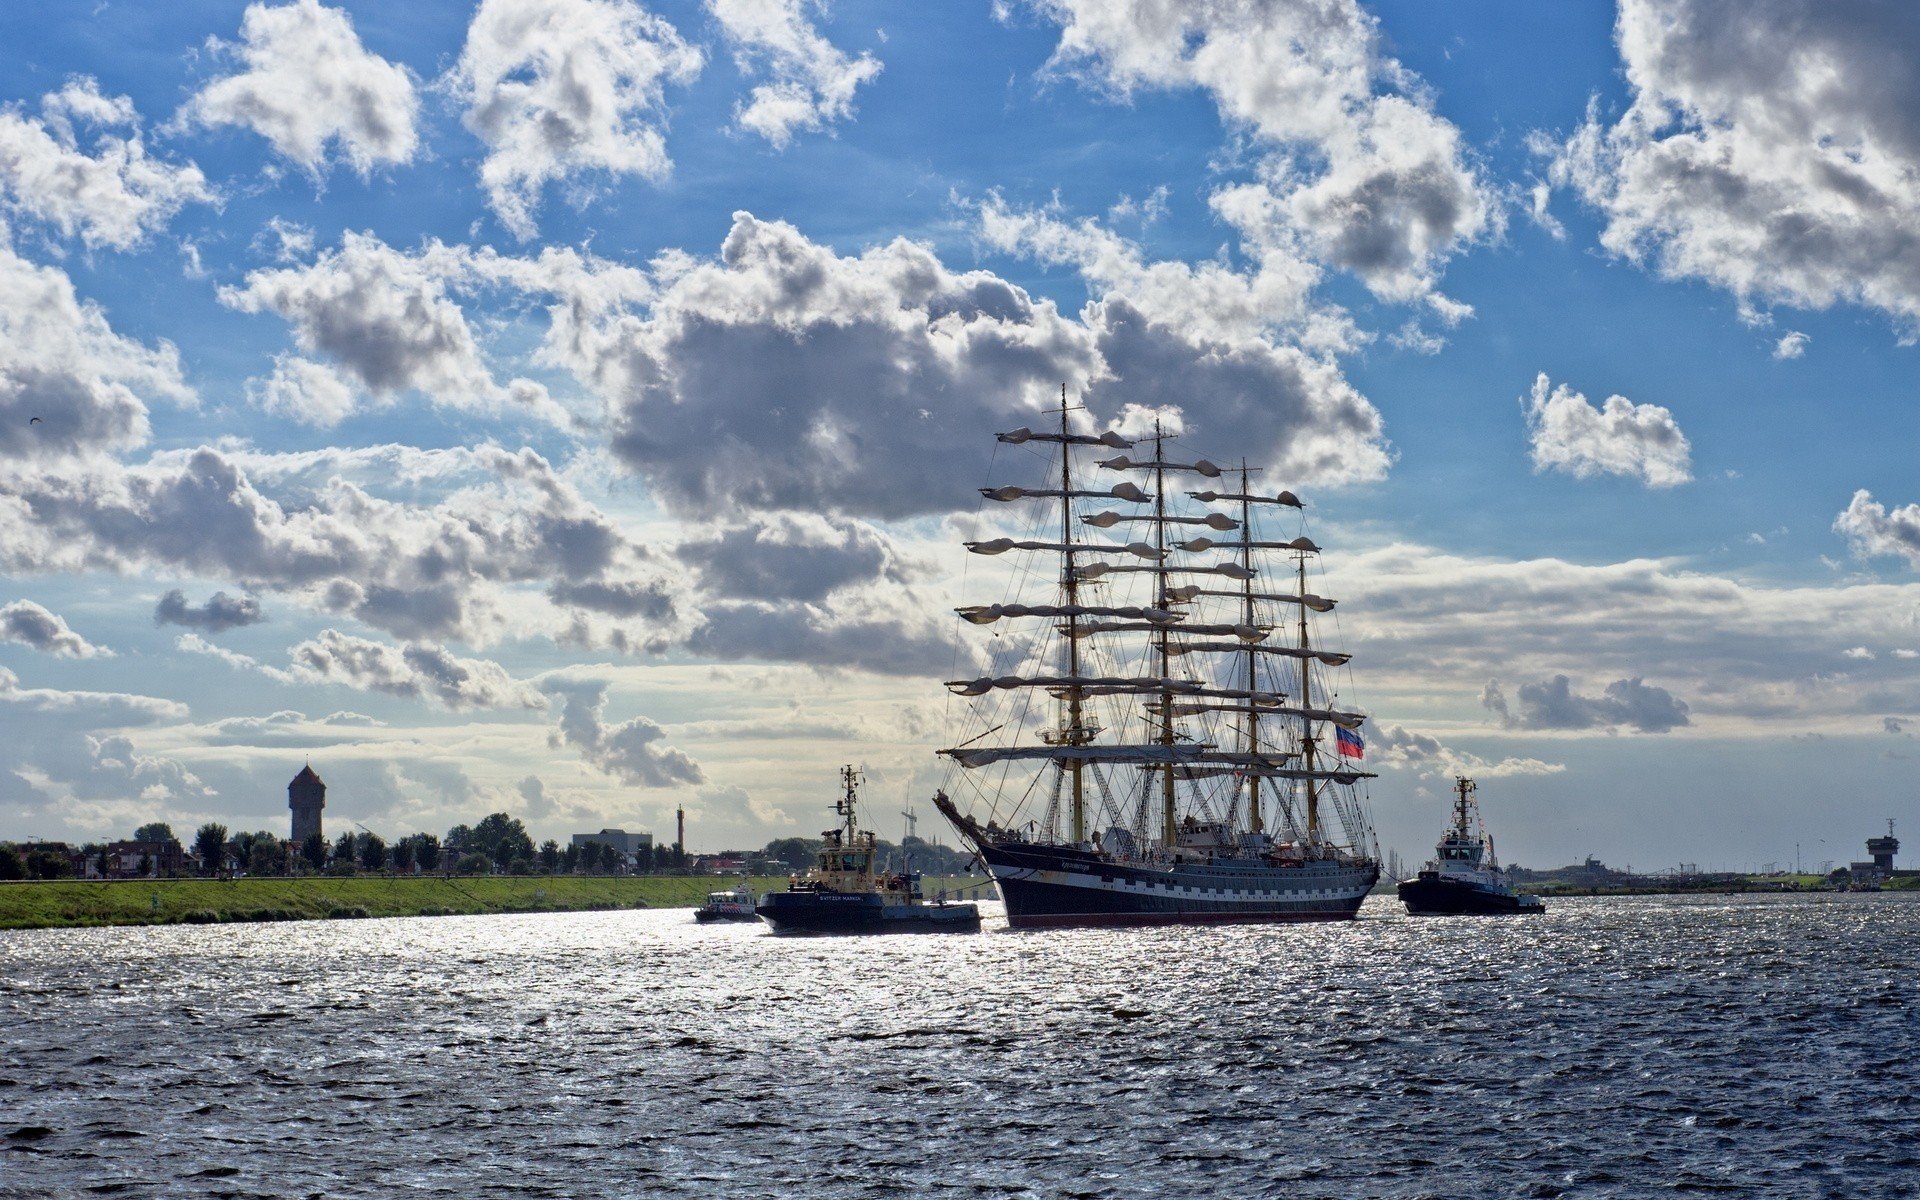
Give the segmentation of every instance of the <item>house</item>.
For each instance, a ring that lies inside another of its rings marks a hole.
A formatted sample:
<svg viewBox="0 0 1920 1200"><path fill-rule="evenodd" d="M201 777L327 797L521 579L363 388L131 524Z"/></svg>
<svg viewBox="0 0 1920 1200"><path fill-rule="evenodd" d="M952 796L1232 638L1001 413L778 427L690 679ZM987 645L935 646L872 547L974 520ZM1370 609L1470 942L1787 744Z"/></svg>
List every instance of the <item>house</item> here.
<svg viewBox="0 0 1920 1200"><path fill-rule="evenodd" d="M116 841L107 844L108 867L107 875L111 878L161 877L183 873L186 866L186 854L179 840L170 839L162 841Z"/></svg>

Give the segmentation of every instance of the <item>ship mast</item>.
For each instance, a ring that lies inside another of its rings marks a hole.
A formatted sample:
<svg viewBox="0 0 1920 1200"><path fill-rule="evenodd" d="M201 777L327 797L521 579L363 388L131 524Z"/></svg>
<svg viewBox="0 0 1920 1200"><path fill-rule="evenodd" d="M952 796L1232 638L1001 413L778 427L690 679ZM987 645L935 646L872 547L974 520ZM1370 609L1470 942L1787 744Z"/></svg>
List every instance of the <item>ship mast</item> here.
<svg viewBox="0 0 1920 1200"><path fill-rule="evenodd" d="M1166 503L1164 435L1162 423L1156 418L1154 437L1155 454L1154 471L1154 509L1155 547L1160 553L1156 575L1155 606L1164 611L1169 607L1169 575L1167 566ZM1163 770L1162 807L1163 841L1169 852L1177 846L1177 831L1175 805L1175 765L1171 760L1171 748L1175 741L1175 709L1171 687L1161 693L1162 723L1158 741L1169 750L1169 759ZM1171 682L1168 632L1164 623L1155 634L1160 679Z"/></svg>
<svg viewBox="0 0 1920 1200"><path fill-rule="evenodd" d="M1067 678L1080 678L1080 639L1077 610L1079 603L1075 555L1070 433L1066 387L1063 382L1061 391L1060 430L1062 585L1065 604L1069 611L1065 619L1064 657ZM1062 761L1059 767L1069 775L1071 841L1076 844L1084 842L1087 836L1084 789L1084 759L1074 757ZM1076 685L1063 689L1065 721L1061 739L1064 744L1077 747L1085 744L1088 736L1082 721L1084 689Z"/></svg>
<svg viewBox="0 0 1920 1200"><path fill-rule="evenodd" d="M1466 777L1456 777L1456 836L1464 842L1469 836L1469 795L1477 789L1474 781Z"/></svg>
<svg viewBox="0 0 1920 1200"><path fill-rule="evenodd" d="M1241 490L1240 498L1242 541L1241 565L1244 569L1242 620L1249 629L1255 626L1253 547L1254 535L1250 486L1250 470L1244 459L1240 468ZM1248 771L1248 828L1254 835L1263 832L1263 818L1258 774ZM1259 753L1258 705L1247 706L1245 749L1251 763ZM1246 688L1250 695L1258 691L1257 666L1258 655L1249 642L1244 652Z"/></svg>
<svg viewBox="0 0 1920 1200"><path fill-rule="evenodd" d="M1310 847L1319 844L1319 798L1316 779L1314 726L1311 717L1302 714L1301 723L1301 743L1302 765L1306 773L1306 838ZM1299 606L1297 647L1299 651L1300 689L1299 704L1304 711L1312 707L1311 672L1307 605L1303 603ZM1298 591L1302 597L1306 596L1306 551L1297 554L1298 570Z"/></svg>

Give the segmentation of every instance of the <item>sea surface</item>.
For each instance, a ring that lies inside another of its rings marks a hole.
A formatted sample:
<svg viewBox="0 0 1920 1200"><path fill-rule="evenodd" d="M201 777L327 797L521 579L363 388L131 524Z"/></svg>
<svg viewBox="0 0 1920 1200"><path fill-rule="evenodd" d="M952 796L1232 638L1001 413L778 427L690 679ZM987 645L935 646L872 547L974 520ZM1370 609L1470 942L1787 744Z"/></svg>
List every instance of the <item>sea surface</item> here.
<svg viewBox="0 0 1920 1200"><path fill-rule="evenodd" d="M1379 897L1352 923L1318 926L1009 933L997 907L980 935L784 939L756 927L696 927L686 910L0 933L0 1196L661 1197L1179 1197L1920 1196L1920 896L1885 895L1568 899L1537 919L1408 919Z"/></svg>

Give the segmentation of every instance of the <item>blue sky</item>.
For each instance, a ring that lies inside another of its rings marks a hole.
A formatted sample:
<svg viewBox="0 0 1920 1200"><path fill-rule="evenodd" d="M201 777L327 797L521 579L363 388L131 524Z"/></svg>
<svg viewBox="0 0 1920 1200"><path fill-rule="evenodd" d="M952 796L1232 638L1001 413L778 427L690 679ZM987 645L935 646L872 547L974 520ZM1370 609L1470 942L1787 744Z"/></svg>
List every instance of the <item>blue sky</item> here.
<svg viewBox="0 0 1920 1200"><path fill-rule="evenodd" d="M1910 811L1920 524L1908 413L1920 287L1920 83L1883 63L1920 44L1920 18L1868 2L1657 0L1552 5L1088 0L918 5L787 0L515 0L406 6L301 2L78 6L0 16L0 226L16 298L0 318L0 420L50 414L59 431L0 438L4 700L19 718L0 758L0 836L105 837L153 815L279 828L285 779L311 754L342 815L395 835L506 807L544 836L607 823L658 829L684 804L699 848L759 842L816 823L839 761L867 762L888 797L927 791L938 776L957 536L991 436L1066 379L1103 415L1134 402L1181 408L1195 445L1266 456L1308 495L1375 736L1374 810L1386 843L1419 853L1451 770L1474 772L1510 859L1763 862L1825 838L1843 861L1882 817Z"/></svg>

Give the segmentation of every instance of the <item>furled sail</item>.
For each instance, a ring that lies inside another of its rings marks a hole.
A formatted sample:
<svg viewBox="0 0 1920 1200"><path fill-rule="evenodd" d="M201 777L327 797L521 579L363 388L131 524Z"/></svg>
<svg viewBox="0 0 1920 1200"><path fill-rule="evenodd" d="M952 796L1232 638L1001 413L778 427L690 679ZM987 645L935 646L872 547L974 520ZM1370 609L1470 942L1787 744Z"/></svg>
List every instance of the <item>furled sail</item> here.
<svg viewBox="0 0 1920 1200"><path fill-rule="evenodd" d="M1122 632L1159 631L1169 629L1182 633L1209 636L1233 636L1251 642L1266 638L1270 632L1268 628L1235 624L1200 624L1190 625L1183 622L1172 625L1148 623L1104 622L1091 622L1079 626L1073 633L1076 638L1096 634Z"/></svg>
<svg viewBox="0 0 1920 1200"><path fill-rule="evenodd" d="M1189 471L1210 478L1218 478L1221 474L1221 468L1206 459L1200 459L1191 464L1186 464L1160 460L1134 461L1123 454L1098 462L1099 467L1116 470L1135 469Z"/></svg>
<svg viewBox="0 0 1920 1200"><path fill-rule="evenodd" d="M1222 542L1204 536L1175 544L1180 549L1199 552L1211 549L1271 549L1315 553L1321 548L1307 537L1301 537L1284 542L1263 541L1241 542Z"/></svg>
<svg viewBox="0 0 1920 1200"><path fill-rule="evenodd" d="M1105 694L1119 694L1123 692L1157 692L1198 693L1204 691L1203 686L1193 681L1151 677L1036 676L1000 676L965 680L949 681L945 684L959 696L979 696L994 690L1006 690L1029 687L1106 689Z"/></svg>
<svg viewBox="0 0 1920 1200"><path fill-rule="evenodd" d="M1302 509L1303 503L1290 491L1283 490L1274 496L1257 495L1248 493L1222 493L1211 491L1187 492L1192 498L1206 502L1229 501L1278 505Z"/></svg>
<svg viewBox="0 0 1920 1200"><path fill-rule="evenodd" d="M1177 589L1169 589L1169 598L1187 601L1198 595L1214 595L1302 605L1316 612L1329 612L1337 605L1335 600L1317 595L1261 592L1246 592L1234 590L1208 589L1196 585Z"/></svg>
<svg viewBox="0 0 1920 1200"><path fill-rule="evenodd" d="M1199 574L1214 574L1237 579L1250 580L1256 577L1256 573L1239 564L1225 561L1212 565L1153 566L1143 565L1096 563L1076 568L1077 577L1084 579L1094 579L1106 574L1115 573L1137 572Z"/></svg>
<svg viewBox="0 0 1920 1200"><path fill-rule="evenodd" d="M1078 543L1031 541L999 538L985 541L971 541L963 543L970 552L985 555L997 555L1013 550L1056 551L1072 551L1076 553L1123 553L1146 559L1159 560L1168 553L1144 542L1135 542L1123 545L1106 543Z"/></svg>
<svg viewBox="0 0 1920 1200"><path fill-rule="evenodd" d="M1180 621L1180 615L1157 608L1125 606L1052 605L995 604L986 606L968 606L954 610L964 619L974 624L990 624L1006 617L1063 617L1100 616L1128 618L1158 624Z"/></svg>
<svg viewBox="0 0 1920 1200"><path fill-rule="evenodd" d="M1109 528L1121 522L1144 521L1166 524L1184 524L1201 525L1220 531L1230 531L1240 528L1240 522L1223 514L1213 513L1192 517L1170 516L1157 516L1153 514L1126 514L1108 511L1081 516L1082 522L1096 528ZM1224 546L1228 543L1212 543Z"/></svg>
<svg viewBox="0 0 1920 1200"><path fill-rule="evenodd" d="M1168 641L1167 654L1178 655L1194 652L1253 652L1298 658L1307 657L1330 666L1341 666L1350 661L1351 656L1345 653L1304 649L1289 645L1250 645L1225 642ZM1178 627L1181 632L1189 632L1191 628L1183 625Z"/></svg>
<svg viewBox="0 0 1920 1200"><path fill-rule="evenodd" d="M997 434L997 441L1007 444L1021 444L1031 441L1050 443L1080 445L1096 445L1123 450L1132 448L1135 443L1112 430L1105 431L1097 435L1042 432L1036 432L1024 426L1015 430Z"/></svg>
<svg viewBox="0 0 1920 1200"><path fill-rule="evenodd" d="M1114 498L1132 502L1144 502L1154 498L1131 482L1123 481L1106 490L1029 488L1014 485L979 489L980 493L989 499L1004 502L1025 498L1077 498L1100 499Z"/></svg>

